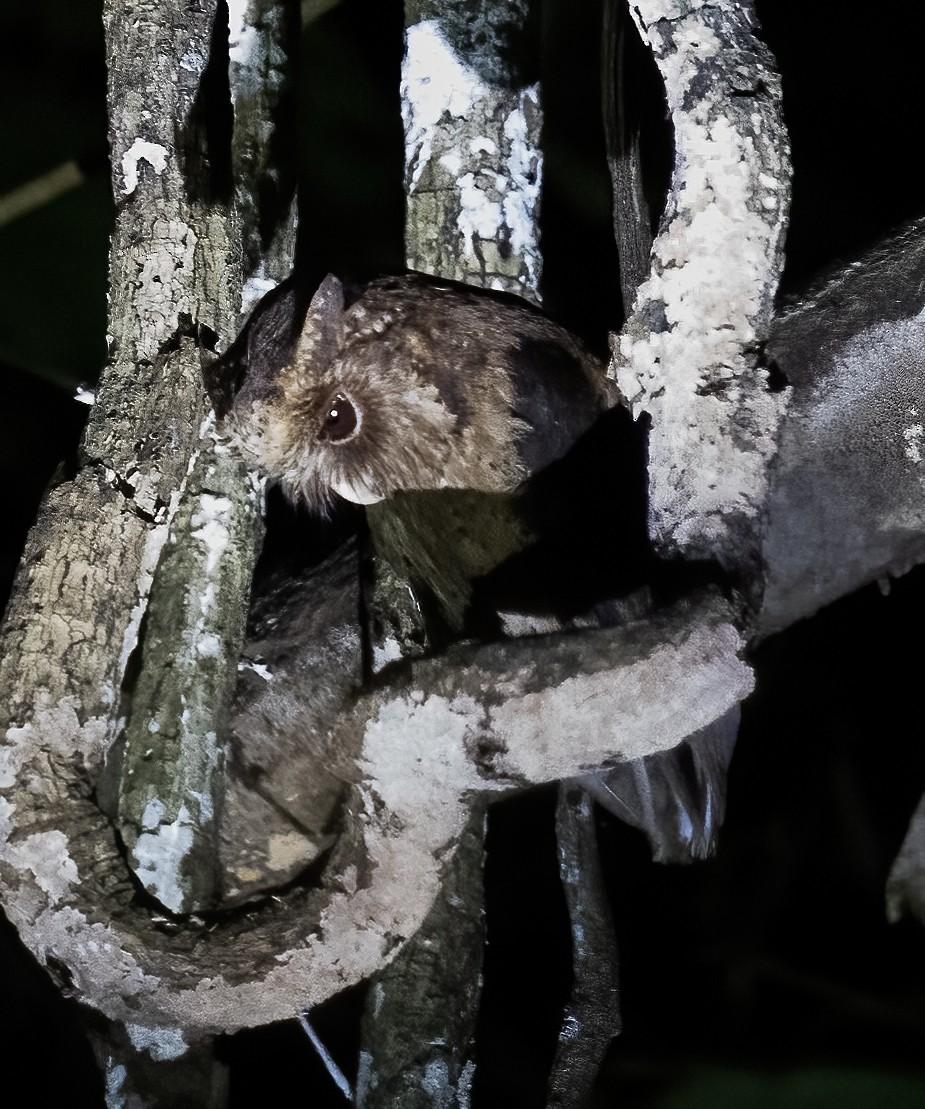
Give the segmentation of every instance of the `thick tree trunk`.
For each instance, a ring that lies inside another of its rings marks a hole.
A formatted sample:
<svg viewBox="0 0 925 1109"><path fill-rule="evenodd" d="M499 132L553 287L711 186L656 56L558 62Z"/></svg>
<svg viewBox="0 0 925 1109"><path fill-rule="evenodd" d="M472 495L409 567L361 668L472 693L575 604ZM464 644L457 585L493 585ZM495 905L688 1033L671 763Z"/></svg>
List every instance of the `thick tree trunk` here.
<svg viewBox="0 0 925 1109"><path fill-rule="evenodd" d="M789 151L781 113L780 84L770 55L759 37L752 2L684 5L655 0L631 6L633 17L661 72L674 136L674 170L669 197L652 250L650 273L636 294L633 312L613 345L615 379L635 416L650 415L649 456L650 534L665 554L716 559L756 586L760 575L760 540L770 463L776 453L778 425L785 409L786 394L772 390L760 358L761 344L768 334L780 270L789 204Z"/></svg>

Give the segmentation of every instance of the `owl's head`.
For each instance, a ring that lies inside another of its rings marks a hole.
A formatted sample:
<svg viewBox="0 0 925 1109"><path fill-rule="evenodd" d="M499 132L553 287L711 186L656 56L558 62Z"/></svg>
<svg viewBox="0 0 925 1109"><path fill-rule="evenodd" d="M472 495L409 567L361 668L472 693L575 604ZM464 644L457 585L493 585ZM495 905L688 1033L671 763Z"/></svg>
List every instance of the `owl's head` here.
<svg viewBox="0 0 925 1109"><path fill-rule="evenodd" d="M317 510L325 511L335 494L358 504L372 504L401 491L453 488L508 493L543 464L562 454L606 405L606 391L600 369L573 338L522 303L497 298L415 275L372 282L347 304L342 283L329 274L305 306L306 296L293 283L285 283L262 301L236 343L207 375L207 384L218 414L257 467Z"/></svg>

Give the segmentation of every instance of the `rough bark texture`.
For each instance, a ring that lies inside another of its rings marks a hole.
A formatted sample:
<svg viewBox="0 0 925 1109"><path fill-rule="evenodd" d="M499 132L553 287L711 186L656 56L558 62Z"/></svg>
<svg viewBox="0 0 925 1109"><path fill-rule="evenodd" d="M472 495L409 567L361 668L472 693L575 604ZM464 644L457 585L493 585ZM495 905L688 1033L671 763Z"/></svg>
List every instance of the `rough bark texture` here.
<svg viewBox="0 0 925 1109"><path fill-rule="evenodd" d="M393 1106L423 1109L436 1105L448 1109L468 1107L473 1074L472 1039L480 997L483 941L483 856L486 815L484 804L476 804L434 905L415 936L390 966L374 978L364 1019L356 1104L362 1109L386 1109Z"/></svg>
<svg viewBox="0 0 925 1109"><path fill-rule="evenodd" d="M651 217L644 189L640 134L640 108L641 90L632 83L639 75L630 63L631 45L629 37L636 34L624 0L605 0L602 36L602 77L603 111L609 168L613 191L613 225L619 260L621 292L624 316L629 316L638 288L648 274L652 236L650 228Z"/></svg>
<svg viewBox="0 0 925 1109"><path fill-rule="evenodd" d="M241 460L228 457L228 448L217 447L193 462L153 580L139 648L138 673L131 691L124 730L110 752L97 795L115 821L131 867L141 884L167 909L178 914L213 908L222 895L217 838L224 806L225 744L230 718L229 693L234 687L259 530L258 491L252 488L250 502L240 494L248 485Z"/></svg>
<svg viewBox="0 0 925 1109"><path fill-rule="evenodd" d="M538 640L426 662L403 683L367 694L337 720L335 743L356 746L361 775L345 805L344 832L319 880L206 929L197 919L170 921L162 906L145 902L119 852L113 829L91 795L136 676L129 668L171 521L178 515L203 408L196 346L178 330L177 311L217 325L235 316L237 301L225 207L189 200L189 182L171 143L200 100L196 72L162 59L205 57L212 33L207 12L192 24L182 12L145 22L114 8L109 11L117 184L129 187L114 238L113 288L133 291L130 301L114 300L114 358L89 425L78 474L52 492L35 531L7 628L3 676L10 719L6 730L3 869L9 914L40 961L60 966L76 994L112 1018L150 1029L150 1042L173 1044L213 1032L284 1019L380 968L425 919L470 812L465 794L569 775L610 757L628 757L680 741L689 725L679 674L700 713L723 712L750 688L748 672L735 658L741 644L727 619L683 614L637 639L636 631L549 644ZM679 702L639 715L640 684L679 690ZM152 57L160 101L143 100L135 57ZM135 130L142 103L157 108L140 141ZM242 510L253 511L253 494L242 484ZM535 744L535 720L543 719L543 743ZM215 705L230 694L214 689Z"/></svg>
<svg viewBox="0 0 925 1109"><path fill-rule="evenodd" d="M225 202L210 189L207 111L202 82L212 40L212 6L159 5L148 13L112 5L106 9L110 78L113 189L120 203L112 240L111 363L101 383L81 448L77 474L51 492L34 529L7 617L2 668L5 719L4 878L7 911L40 961L53 963L80 998L101 1006L106 993L123 999L109 1010L140 1028L147 1015L124 1002L133 993L130 952L144 946L145 932L154 929L150 912L140 909L113 831L94 804L91 791L133 693L127 677L167 535L202 549L193 537L205 502L236 470L208 433L193 320L218 332L237 312L240 264ZM195 688L208 707L228 697L229 667L237 653L234 628L240 621L240 595L220 596L214 571L195 581L190 599L225 650ZM238 468L223 515L222 527L253 526L254 504ZM177 776L210 793L195 749L202 736L187 749ZM109 946L103 936L120 913L129 919L125 941ZM166 822L181 830L177 812L167 799ZM182 826L182 835L194 836L203 825L198 819ZM110 1104L127 1104L113 1087ZM197 458L199 482L187 480ZM148 809L152 832L161 821ZM203 1100L208 1090L192 1086Z"/></svg>
<svg viewBox="0 0 925 1109"><path fill-rule="evenodd" d="M214 876L215 830L222 792L221 706L229 704L256 541L257 497L239 462L215 440L202 387L198 339L213 332L229 338L240 308L241 257L219 124L227 96L227 28L214 25L215 5L158 5L147 10L111 3L106 9L113 188L119 202L111 252L111 354L81 446L77 471L51 491L33 530L4 629L3 869L6 909L32 950L81 998L125 1022L134 1048L123 1053L117 1025L99 1035L109 1066L110 1104L155 1104L157 1096L176 1099L177 1083L138 1074L134 1051L161 1062L186 1051L186 1030L148 1028L158 1021L132 1000L143 974L136 960L167 918L141 903L112 828L93 802L97 784L130 843L149 837L157 849L135 851L135 881L152 887L165 909L187 909L208 899ZM214 1089L210 1066L196 1066L181 1080L191 1101L204 1105ZM127 715L129 726L105 779L98 776Z"/></svg>
<svg viewBox="0 0 925 1109"><path fill-rule="evenodd" d="M537 85L523 83L508 61L517 55L517 37L528 6L523 0L502 5L483 0L458 10L429 0L407 0L406 52L402 72L407 198L407 262L411 268L485 287L510 291L536 300L541 268L537 219L542 170L539 138L543 121Z"/></svg>
<svg viewBox="0 0 925 1109"><path fill-rule="evenodd" d="M107 1109L221 1109L226 1105L229 1085L228 1066L215 1058L210 1040L190 1047L180 1034L165 1035L141 1026L110 1023L104 1028L95 1020L89 1029L89 1036L104 1082Z"/></svg>
<svg viewBox="0 0 925 1109"><path fill-rule="evenodd" d="M769 328L780 267L788 206L788 147L780 112L780 88L771 57L756 34L753 4L729 0L678 5L671 0L649 0L632 6L632 15L662 74L674 136L675 164L669 199L652 250L650 275L637 292L634 312L613 344L615 378L634 415L650 414L649 461L650 532L665 553L716 559L753 577L758 570L761 512L786 394L772 392L759 361L759 345Z"/></svg>
<svg viewBox="0 0 925 1109"><path fill-rule="evenodd" d="M541 119L537 88L516 89L502 59L523 32L524 4L476 4L474 11L455 13L441 4L406 2L406 37L402 76L402 109L405 128L406 190L406 251L408 267L486 287L506 289L538 302L540 267L536 214L542 162L539 146ZM397 1104L446 1107L467 1106L474 1067L472 1048L481 992L484 892L482 859L485 819L479 803L443 888L420 931L391 966L372 982L364 1023L358 1103L371 1109ZM417 656L427 643L428 633L405 580L398 580L383 558L379 565L374 611L383 636L376 646L380 658Z"/></svg>
<svg viewBox="0 0 925 1109"><path fill-rule="evenodd" d="M297 153L298 145L295 112L295 92L301 23L298 0L229 0L229 83L234 116L231 149L231 168L245 264L245 281L242 310L247 312L258 298L290 272L295 254Z"/></svg>

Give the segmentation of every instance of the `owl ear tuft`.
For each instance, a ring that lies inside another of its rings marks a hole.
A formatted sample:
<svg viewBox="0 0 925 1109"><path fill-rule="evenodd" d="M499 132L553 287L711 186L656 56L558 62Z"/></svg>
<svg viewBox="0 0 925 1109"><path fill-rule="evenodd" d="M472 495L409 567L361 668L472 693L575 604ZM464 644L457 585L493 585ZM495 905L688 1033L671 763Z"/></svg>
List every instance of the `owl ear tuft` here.
<svg viewBox="0 0 925 1109"><path fill-rule="evenodd" d="M344 294L342 283L333 274L328 274L315 292L310 303L294 354L294 361L309 366L325 365L335 358L343 342Z"/></svg>

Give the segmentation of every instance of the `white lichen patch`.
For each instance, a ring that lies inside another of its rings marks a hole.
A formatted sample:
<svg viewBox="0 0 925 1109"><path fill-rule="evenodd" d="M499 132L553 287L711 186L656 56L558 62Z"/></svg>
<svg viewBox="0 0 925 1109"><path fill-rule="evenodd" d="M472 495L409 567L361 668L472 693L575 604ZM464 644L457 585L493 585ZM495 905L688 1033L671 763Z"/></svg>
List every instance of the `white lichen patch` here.
<svg viewBox="0 0 925 1109"><path fill-rule="evenodd" d="M24 776L39 748L67 757L79 754L87 765L94 763L108 746L110 722L106 718L92 716L82 721L77 711L78 701L74 696L61 697L56 704L48 704L48 695L42 692L38 697L32 713L32 719L24 724L10 726L4 735L5 742L0 748L0 788L9 788L17 782L28 787L40 796L51 792L53 787L46 781L43 773L33 778Z"/></svg>
<svg viewBox="0 0 925 1109"><path fill-rule="evenodd" d="M157 175L163 173L167 166L168 151L164 146L144 140L140 138L136 138L132 145L122 157L121 162L123 177L123 193L130 196L137 188L139 177L138 165L141 160L147 161Z"/></svg>
<svg viewBox="0 0 925 1109"><path fill-rule="evenodd" d="M225 521L231 516L233 505L229 498L206 493L201 496L199 508L192 517L192 537L204 546L206 557L205 571L208 575L212 575L223 557L228 546L230 534Z"/></svg>
<svg viewBox="0 0 925 1109"><path fill-rule="evenodd" d="M127 1069L125 1065L117 1063L112 1056L107 1056L105 1067L105 1089L106 1105L122 1105L126 1103L123 1088L127 1078Z"/></svg>
<svg viewBox="0 0 925 1109"><path fill-rule="evenodd" d="M534 285L539 279L538 267L539 251L537 217L542 179L542 161L537 142L539 132L529 129L526 112L529 106L535 119L540 120L539 89L535 84L521 90L517 107L509 114L504 123L504 133L509 142L509 153L506 166L510 183L503 202L504 221L511 231L511 245L515 252L523 255L527 263L531 281Z"/></svg>
<svg viewBox="0 0 925 1109"><path fill-rule="evenodd" d="M904 452L907 458L912 462L918 465L922 460L922 451L923 437L925 437L925 430L921 423L916 423L906 428L903 432L903 438L905 442Z"/></svg>
<svg viewBox="0 0 925 1109"><path fill-rule="evenodd" d="M221 655L221 641L219 637L213 634L204 634L194 643L194 648L198 656L205 658L219 658Z"/></svg>
<svg viewBox="0 0 925 1109"><path fill-rule="evenodd" d="M265 263L262 259L257 271L244 282L241 301L241 311L243 315L247 315L263 297L277 286L278 282L264 275L263 268Z"/></svg>
<svg viewBox="0 0 925 1109"><path fill-rule="evenodd" d="M287 60L282 41L284 36L282 10L273 5L258 6L245 0L230 0L228 13L230 78L232 100L239 115L246 125L255 128L255 138L266 141L270 138L272 125L262 110L254 111L252 103L263 108L267 99L278 94L285 79Z"/></svg>
<svg viewBox="0 0 925 1109"><path fill-rule="evenodd" d="M496 154L498 149L496 142L487 136L481 135L470 140L468 145L470 153L486 153L490 155Z"/></svg>
<svg viewBox="0 0 925 1109"><path fill-rule="evenodd" d="M425 1066L421 1081L421 1089L428 1097L433 1105L444 1105L449 1106L455 1102L455 1098L452 1098L452 1084L447 1059L431 1059Z"/></svg>
<svg viewBox="0 0 925 1109"><path fill-rule="evenodd" d="M71 906L61 905L47 907L28 915L23 913L24 901L9 901L5 908L25 943L44 964L51 958L66 962L72 974L74 990L115 1020L133 1019L140 1009L158 998L161 981L156 975L146 975L126 948L125 940L111 924L90 923L84 914Z"/></svg>
<svg viewBox="0 0 925 1109"><path fill-rule="evenodd" d="M470 1109L471 1101L472 1087L475 1075L475 1062L469 1059L462 1068L459 1079L458 1088L459 1109Z"/></svg>
<svg viewBox="0 0 925 1109"><path fill-rule="evenodd" d="M405 134L405 158L410 177L409 191L416 189L422 172L433 155L433 147L437 126L444 115L459 119L469 115L478 99L487 95L487 87L474 71L459 59L442 35L437 20L424 20L407 28L400 86Z"/></svg>
<svg viewBox="0 0 925 1109"><path fill-rule="evenodd" d="M512 612L498 612L503 633L506 637L513 638L536 635L553 634L562 631L562 624L556 617Z"/></svg>
<svg viewBox="0 0 925 1109"><path fill-rule="evenodd" d="M189 1046L181 1029L173 1028L149 1028L138 1024L126 1023L126 1030L132 1044L136 1051L143 1051L156 1061L167 1061L182 1057L188 1051Z"/></svg>
<svg viewBox="0 0 925 1109"><path fill-rule="evenodd" d="M417 190L440 197L437 210L444 207L456 224L461 269L452 276L473 280L480 276L486 281L535 296L541 270L536 220L542 177L542 158L539 148L541 113L537 85L515 90L499 90L482 79L476 69L456 54L441 33L437 20L426 20L407 28L402 81L402 108L405 127L406 172L412 220ZM427 219L433 221L434 209L427 207Z"/></svg>
<svg viewBox="0 0 925 1109"><path fill-rule="evenodd" d="M374 673L379 673L385 666L402 658L402 646L399 640L393 636L387 636L382 641L373 644L373 655L372 668Z"/></svg>
<svg viewBox="0 0 925 1109"><path fill-rule="evenodd" d="M17 807L13 802L9 801L7 797L0 795L0 848L6 843L10 836L13 828L12 817Z"/></svg>
<svg viewBox="0 0 925 1109"><path fill-rule="evenodd" d="M238 672L249 670L265 681L270 683L273 679L273 674L267 665L263 663L248 659L240 659L237 665Z"/></svg>
<svg viewBox="0 0 925 1109"><path fill-rule="evenodd" d="M152 830L158 827L166 811L166 807L160 799L156 798L152 798L148 803L142 816L141 825L144 830Z"/></svg>
<svg viewBox="0 0 925 1109"><path fill-rule="evenodd" d="M439 843L452 838L453 830L461 829L467 809L460 799L467 789L485 788L468 756L465 741L481 714L481 706L473 698L459 697L451 699L437 695L425 697L418 692L387 701L366 727L361 766L368 775L367 792L374 791L390 812L401 820L427 827L431 842ZM370 801L368 808L371 812L376 806Z"/></svg>
<svg viewBox="0 0 925 1109"><path fill-rule="evenodd" d="M576 674L552 689L517 695L500 683L496 689L501 703L489 710L491 734L506 746L502 769L514 779L537 783L573 776L615 758L633 759L673 747L701 728L713 722L751 693L753 674L739 657L745 643L732 625L697 626L680 642L668 643L637 662L592 674Z"/></svg>
<svg viewBox="0 0 925 1109"><path fill-rule="evenodd" d="M20 870L29 870L33 875L37 886L47 895L50 904L54 905L67 896L72 885L79 881L77 868L69 853L69 842L67 836L59 830L31 834L19 841L6 847L3 853L5 861Z"/></svg>
<svg viewBox="0 0 925 1109"><path fill-rule="evenodd" d="M180 67L188 72L199 75L204 68L206 59L202 52L193 46L182 55L179 61Z"/></svg>
<svg viewBox="0 0 925 1109"><path fill-rule="evenodd" d="M200 824L205 824L211 822L214 818L214 810L213 797L210 792L194 790L190 792L190 797L195 800L198 806ZM214 763L215 751L215 735L212 733L206 736L206 744L212 748Z"/></svg>
<svg viewBox="0 0 925 1109"><path fill-rule="evenodd" d="M267 865L271 870L280 871L288 871L301 860L312 857L316 850L314 844L306 837L292 830L292 832L271 834L267 844Z"/></svg>
<svg viewBox="0 0 925 1109"><path fill-rule="evenodd" d="M259 34L250 17L251 4L249 0L228 0L228 17L229 39L228 49L230 62L246 68L253 66L259 56Z"/></svg>
<svg viewBox="0 0 925 1109"><path fill-rule="evenodd" d="M154 896L168 909L174 912L180 912L186 909L186 893L180 882L181 867L193 846L195 834L194 822L188 809L183 804L176 819L171 822L159 825L154 831L143 831L138 837L131 851L134 861L133 869L147 891Z"/></svg>
<svg viewBox="0 0 925 1109"><path fill-rule="evenodd" d="M696 10L664 15L674 4L643 3L636 10L664 79L675 137L675 164L667 218L653 245L651 274L638 290L635 314L618 340L613 363L617 384L636 416L649 412L653 422L649 441L650 523L653 534L672 550L723 557L742 537L728 535L729 521L750 519L755 533L766 493L768 464L776 449L776 430L788 399L787 392L772 393L749 351L768 326L786 212L784 183L787 171L784 133L778 146L728 108L726 82L702 81L696 97L690 94L705 71L705 60L722 56L722 43ZM665 326L650 331L651 320L662 316ZM669 30L658 21L666 18L677 20Z"/></svg>
<svg viewBox="0 0 925 1109"><path fill-rule="evenodd" d="M571 1043L577 1041L580 1035L581 1029L581 1024L577 1017L572 1014L566 1014L563 1019L558 1038L560 1043Z"/></svg>
<svg viewBox="0 0 925 1109"><path fill-rule="evenodd" d="M461 208L458 220L458 226L463 238L464 247L467 254L474 255L474 246L476 239L495 240L503 224L502 205L500 200L491 200L482 183L477 180L474 173L465 173L457 179Z"/></svg>

